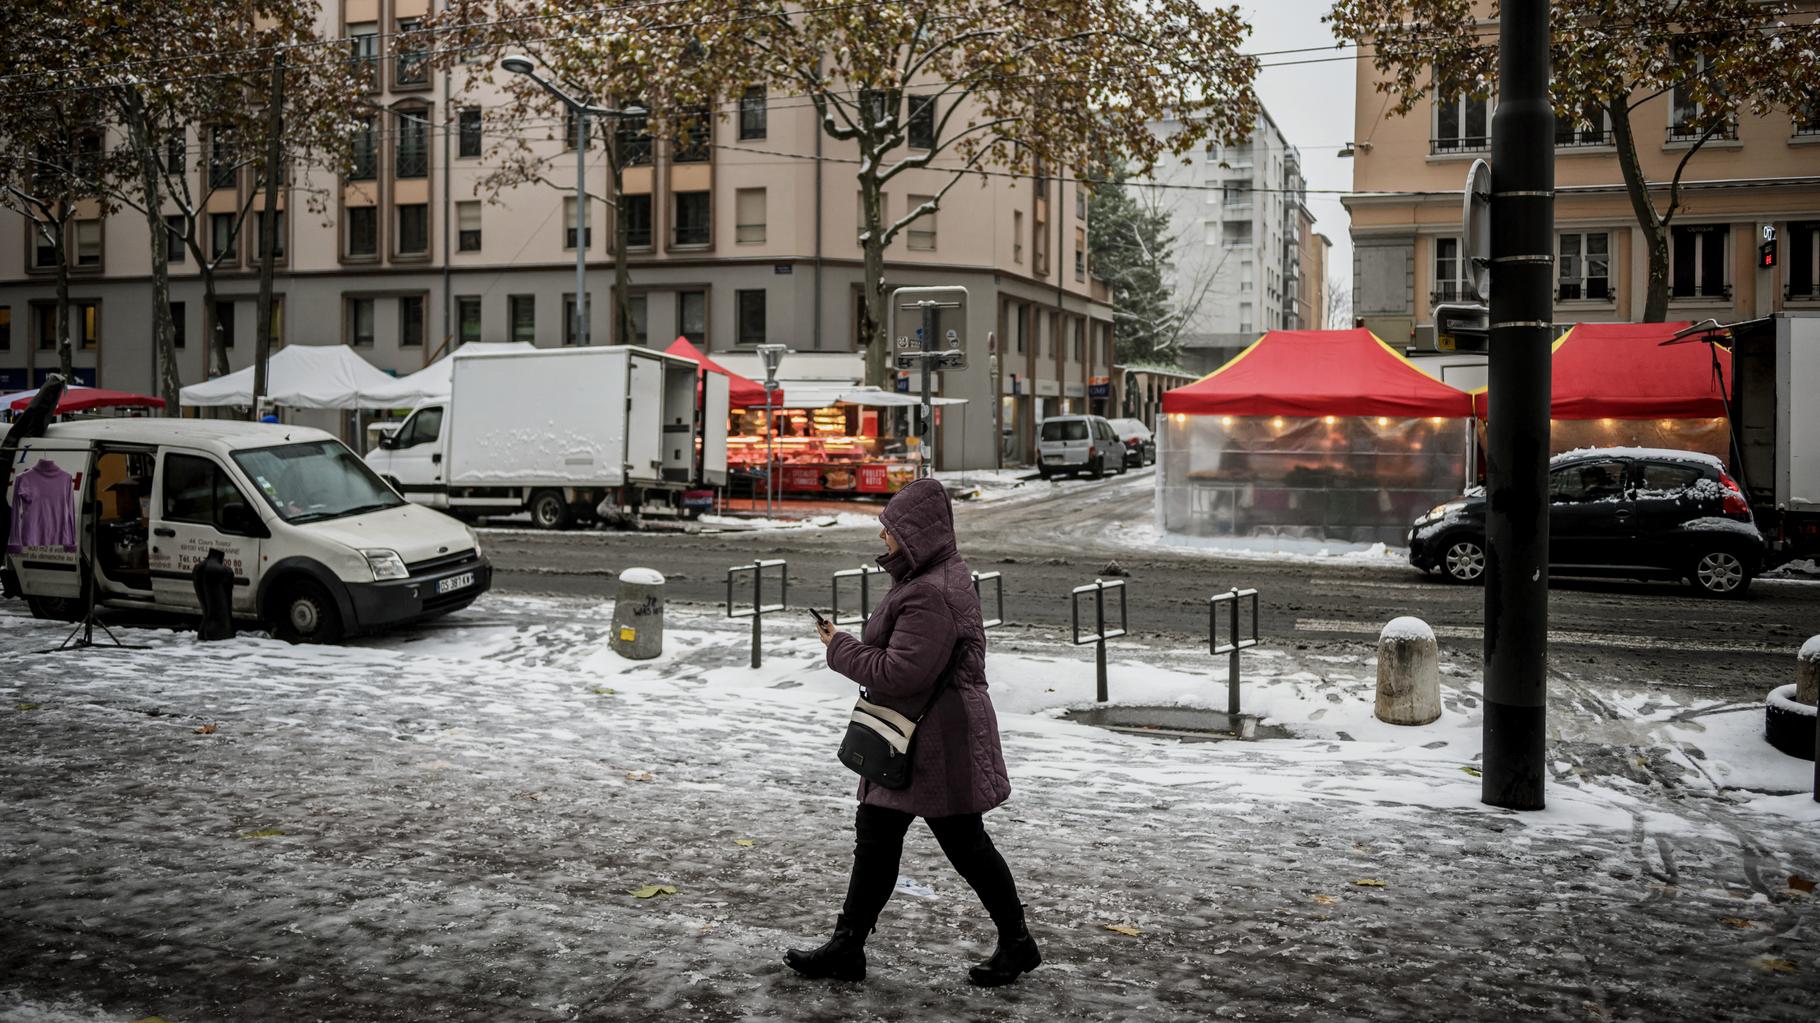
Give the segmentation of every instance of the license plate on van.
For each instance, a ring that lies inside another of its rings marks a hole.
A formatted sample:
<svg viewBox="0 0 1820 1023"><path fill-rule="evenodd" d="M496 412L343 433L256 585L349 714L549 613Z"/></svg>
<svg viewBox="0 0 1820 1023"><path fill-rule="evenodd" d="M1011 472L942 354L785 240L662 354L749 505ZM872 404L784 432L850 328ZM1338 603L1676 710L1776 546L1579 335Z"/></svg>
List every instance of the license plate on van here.
<svg viewBox="0 0 1820 1023"><path fill-rule="evenodd" d="M444 594L473 585L475 581L475 573L467 572L439 580L436 585L436 593Z"/></svg>

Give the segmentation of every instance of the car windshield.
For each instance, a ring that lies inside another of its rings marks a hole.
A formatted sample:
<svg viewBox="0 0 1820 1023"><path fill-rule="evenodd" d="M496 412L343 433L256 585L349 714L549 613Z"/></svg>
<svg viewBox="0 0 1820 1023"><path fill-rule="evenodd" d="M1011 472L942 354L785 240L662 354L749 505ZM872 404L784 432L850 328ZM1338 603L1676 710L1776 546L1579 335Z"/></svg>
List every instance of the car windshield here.
<svg viewBox="0 0 1820 1023"><path fill-rule="evenodd" d="M1041 439L1045 441L1075 441L1087 439L1088 434L1085 420L1050 420L1042 424Z"/></svg>
<svg viewBox="0 0 1820 1023"><path fill-rule="evenodd" d="M405 503L348 448L336 441L317 441L238 451L232 456L269 504L286 522L305 523L394 507Z"/></svg>

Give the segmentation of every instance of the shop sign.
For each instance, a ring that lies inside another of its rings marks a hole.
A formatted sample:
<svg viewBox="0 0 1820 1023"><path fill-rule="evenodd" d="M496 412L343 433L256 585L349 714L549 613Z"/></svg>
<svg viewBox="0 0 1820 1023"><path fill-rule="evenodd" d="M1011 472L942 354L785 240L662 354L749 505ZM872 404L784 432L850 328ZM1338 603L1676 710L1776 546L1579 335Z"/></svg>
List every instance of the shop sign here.
<svg viewBox="0 0 1820 1023"><path fill-rule="evenodd" d="M894 386L895 391L902 393L908 393L910 390L910 380L908 374L899 374L895 377Z"/></svg>
<svg viewBox="0 0 1820 1023"><path fill-rule="evenodd" d="M804 466L784 465L782 469L782 487L785 491L808 492L819 491L822 487L820 466Z"/></svg>
<svg viewBox="0 0 1820 1023"><path fill-rule="evenodd" d="M858 491L862 493L886 493L890 491L890 481L887 466L883 464L863 464L858 467Z"/></svg>
<svg viewBox="0 0 1820 1023"><path fill-rule="evenodd" d="M1090 378L1088 389L1088 396L1097 399L1109 398L1111 394L1111 380L1109 376L1098 376Z"/></svg>
<svg viewBox="0 0 1820 1023"><path fill-rule="evenodd" d="M1035 384L1035 394L1040 397L1053 397L1060 396L1060 387L1059 382L1052 380L1037 380Z"/></svg>
<svg viewBox="0 0 1820 1023"><path fill-rule="evenodd" d="M1083 385L1074 383L1069 383L1064 385L1064 395L1068 397L1085 397L1085 389Z"/></svg>

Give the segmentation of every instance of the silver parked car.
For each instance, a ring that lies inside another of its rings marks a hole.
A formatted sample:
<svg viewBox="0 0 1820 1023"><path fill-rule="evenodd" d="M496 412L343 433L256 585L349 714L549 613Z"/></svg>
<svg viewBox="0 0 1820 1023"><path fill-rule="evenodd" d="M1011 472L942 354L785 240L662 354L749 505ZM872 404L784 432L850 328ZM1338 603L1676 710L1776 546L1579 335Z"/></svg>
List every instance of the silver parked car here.
<svg viewBox="0 0 1820 1023"><path fill-rule="evenodd" d="M1090 473L1095 479L1103 476L1111 465L1121 474L1127 470L1123 443L1105 418L1091 415L1062 415L1044 420L1040 426L1038 448L1038 469L1042 477L1048 478L1058 473Z"/></svg>

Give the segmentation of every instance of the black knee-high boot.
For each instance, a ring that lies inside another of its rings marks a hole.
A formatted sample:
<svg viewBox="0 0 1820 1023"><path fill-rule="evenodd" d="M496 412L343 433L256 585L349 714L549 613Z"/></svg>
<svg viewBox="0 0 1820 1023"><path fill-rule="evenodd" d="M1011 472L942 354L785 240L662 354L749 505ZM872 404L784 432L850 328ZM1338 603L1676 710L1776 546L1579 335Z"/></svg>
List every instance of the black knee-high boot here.
<svg viewBox="0 0 1820 1023"><path fill-rule="evenodd" d="M804 976L852 981L864 980L866 969L864 945L896 883L905 832L913 818L910 814L862 804L856 815L855 830L856 836L855 853L846 900L830 941L812 950L789 949L785 955L786 964Z"/></svg>

